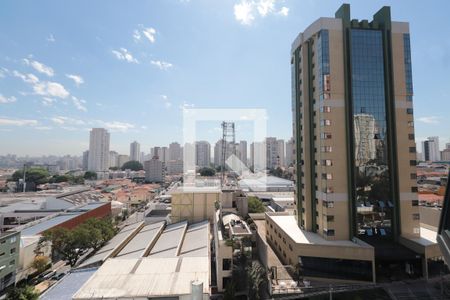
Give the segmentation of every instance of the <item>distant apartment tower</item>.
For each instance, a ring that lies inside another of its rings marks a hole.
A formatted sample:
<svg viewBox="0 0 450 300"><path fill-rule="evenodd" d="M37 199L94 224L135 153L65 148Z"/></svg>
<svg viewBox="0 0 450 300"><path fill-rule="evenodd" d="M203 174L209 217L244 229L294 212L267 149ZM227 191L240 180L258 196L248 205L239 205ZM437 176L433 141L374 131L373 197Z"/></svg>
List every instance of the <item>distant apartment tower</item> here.
<svg viewBox="0 0 450 300"><path fill-rule="evenodd" d="M169 160L169 151L168 147L162 147L161 149L161 153L160 160L165 163Z"/></svg>
<svg viewBox="0 0 450 300"><path fill-rule="evenodd" d="M183 157L182 148L180 144L176 142L172 142L169 146L169 160L183 160Z"/></svg>
<svg viewBox="0 0 450 300"><path fill-rule="evenodd" d="M224 141L225 140L221 139L216 142L216 143L214 147L214 164L216 167L224 165L223 164L223 151ZM226 149L225 158L225 163L227 160L231 155L233 150L232 143L228 142L226 142L225 149Z"/></svg>
<svg viewBox="0 0 450 300"><path fill-rule="evenodd" d="M89 150L87 150L83 152L82 159L82 168L85 172L86 171L88 170L89 158Z"/></svg>
<svg viewBox="0 0 450 300"><path fill-rule="evenodd" d="M207 167L209 167L211 162L211 147L209 142L205 141L197 141L195 144L195 148L196 166L200 168Z"/></svg>
<svg viewBox="0 0 450 300"><path fill-rule="evenodd" d="M89 156L88 161L88 171L107 171L109 167L109 153L110 139L110 135L106 129L102 128L93 128L90 132Z"/></svg>
<svg viewBox="0 0 450 300"><path fill-rule="evenodd" d="M265 139L266 153L267 156L266 161L266 165L268 169L275 169L280 166L279 148L279 144L277 139L274 137L268 137Z"/></svg>
<svg viewBox="0 0 450 300"><path fill-rule="evenodd" d="M150 151L152 158L156 156L159 158L159 156L160 158L162 154L161 151L161 147L157 146L150 149L152 150Z"/></svg>
<svg viewBox="0 0 450 300"><path fill-rule="evenodd" d="M285 162L286 166L290 166L293 164L294 158L294 143L293 138L292 138L288 140L285 145L286 145L286 153Z"/></svg>
<svg viewBox="0 0 450 300"><path fill-rule="evenodd" d="M182 174L183 172L184 165L182 160L170 160L165 164L166 166L167 174L170 175Z"/></svg>
<svg viewBox="0 0 450 300"><path fill-rule="evenodd" d="M438 161L442 158L440 157L439 144L439 137L435 136L433 137L428 137L427 140L423 141L422 144L422 149L423 157L425 161Z"/></svg>
<svg viewBox="0 0 450 300"><path fill-rule="evenodd" d="M250 166L253 170L255 172L261 171L265 171L267 167L267 159L266 146L265 142L254 142L250 144Z"/></svg>
<svg viewBox="0 0 450 300"><path fill-rule="evenodd" d="M155 182L159 183L164 182L164 163L161 161L155 156L151 160L147 161L144 162L145 177L147 182Z"/></svg>
<svg viewBox="0 0 450 300"><path fill-rule="evenodd" d="M140 161L140 144L136 141L135 141L130 144L130 160L133 161Z"/></svg>
<svg viewBox="0 0 450 300"><path fill-rule="evenodd" d="M279 139L278 141L277 139L277 166L279 167L283 167L286 165L285 160L285 143L283 139Z"/></svg>
<svg viewBox="0 0 450 300"><path fill-rule="evenodd" d="M118 155L118 167L121 168L126 162L130 161L130 159L129 155Z"/></svg>
<svg viewBox="0 0 450 300"><path fill-rule="evenodd" d="M119 161L118 163L119 154L115 151L110 151L109 154L109 167L111 168L115 167L119 167Z"/></svg>
<svg viewBox="0 0 450 300"><path fill-rule="evenodd" d="M247 149L248 149L247 141L243 140L241 140L238 145L237 150L238 148L238 156L241 161L246 165L248 165L248 153Z"/></svg>
<svg viewBox="0 0 450 300"><path fill-rule="evenodd" d="M373 234L367 228L379 226L384 237L396 242L405 238L419 238L419 212L417 204L416 155L414 136L412 99L413 95L409 25L405 22L390 22L390 7L384 7L374 15L373 21L350 20L350 6L344 4L338 11L335 18L320 18L296 38L293 44L291 60L292 76L296 181L296 198L298 225L303 229L315 232L330 240L360 238L371 242Z"/></svg>

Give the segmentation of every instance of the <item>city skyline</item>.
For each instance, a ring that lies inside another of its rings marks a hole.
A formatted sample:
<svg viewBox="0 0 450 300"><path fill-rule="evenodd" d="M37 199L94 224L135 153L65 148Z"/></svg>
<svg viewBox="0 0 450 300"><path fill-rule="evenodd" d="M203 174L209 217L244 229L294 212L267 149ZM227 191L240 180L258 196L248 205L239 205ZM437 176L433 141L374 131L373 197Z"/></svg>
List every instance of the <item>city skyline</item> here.
<svg viewBox="0 0 450 300"><path fill-rule="evenodd" d="M88 134L91 127L104 127L111 132L111 143L116 151L126 154L130 142L137 139L143 149L177 140L182 141L182 109L190 107L260 107L268 110L268 135L288 140L292 134L291 125L289 62L290 41L296 36L297 32L322 15L330 15L342 1L334 1L325 7L316 2L272 1L251 2L249 6L240 0L210 4L205 1L173 1L127 5L130 13L117 20L123 4L113 3L105 12L102 5L93 3L90 7L66 2L64 11L59 5L43 2L20 7L21 14L8 14L19 9L19 3L5 2L0 13L4 45L0 51L0 138L9 142L0 149L0 155L11 153L22 155L80 155L88 146ZM441 11L413 3L378 1L371 3L350 2L356 15L368 17L367 12L384 5L391 5L395 20L411 20L412 67L415 92L414 110L417 148L421 151L421 142L429 136L440 136L440 150L449 141L448 126L445 122L445 111L450 111L445 81L450 66L449 43L439 37L450 31L445 24L445 13L448 3L440 1ZM438 33L422 15L432 14L440 29ZM20 31L20 24L34 29L28 32ZM220 82L211 75L218 72L222 76ZM97 17L101 9L104 17L100 23ZM83 23L77 17L82 11ZM431 67L435 76L428 76ZM61 26L63 18L68 25ZM37 22L43 15L45 21ZM224 40L223 47L216 47ZM159 126L165 120L164 128ZM269 6L259 5L267 2Z"/></svg>

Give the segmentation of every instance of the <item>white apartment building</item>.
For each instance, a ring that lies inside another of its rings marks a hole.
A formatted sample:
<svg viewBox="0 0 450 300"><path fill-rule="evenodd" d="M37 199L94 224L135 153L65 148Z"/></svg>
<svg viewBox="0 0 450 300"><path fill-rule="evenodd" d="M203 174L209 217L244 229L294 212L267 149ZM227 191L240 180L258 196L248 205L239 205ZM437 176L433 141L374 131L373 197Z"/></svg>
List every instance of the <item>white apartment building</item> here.
<svg viewBox="0 0 450 300"><path fill-rule="evenodd" d="M130 144L130 160L135 161L140 161L140 144L136 141L135 141Z"/></svg>
<svg viewBox="0 0 450 300"><path fill-rule="evenodd" d="M285 162L286 166L289 166L293 164L294 152L294 144L293 137L286 142L286 153Z"/></svg>
<svg viewBox="0 0 450 300"><path fill-rule="evenodd" d="M205 141L199 141L197 142L196 143L195 149L196 155L196 163L197 167L201 168L204 167L209 167L211 160L211 147L209 142Z"/></svg>
<svg viewBox="0 0 450 300"><path fill-rule="evenodd" d="M247 141L243 140L241 140L238 145L238 149L239 159L246 165L248 165L247 146Z"/></svg>
<svg viewBox="0 0 450 300"><path fill-rule="evenodd" d="M106 129L102 128L93 128L90 132L89 156L88 161L88 171L107 171L109 167L109 153L110 139L110 135Z"/></svg>
<svg viewBox="0 0 450 300"><path fill-rule="evenodd" d="M183 157L182 148L180 144L176 142L172 142L169 146L169 155L168 160L183 160Z"/></svg>
<svg viewBox="0 0 450 300"><path fill-rule="evenodd" d="M109 165L110 169L112 167L119 167L118 162L118 156L119 156L117 152L115 151L110 151L109 154Z"/></svg>
<svg viewBox="0 0 450 300"><path fill-rule="evenodd" d="M425 161L438 161L442 158L440 157L439 144L439 137L435 136L431 137L428 137L427 140L422 142L422 149L423 157Z"/></svg>
<svg viewBox="0 0 450 300"><path fill-rule="evenodd" d="M182 174L183 172L183 161L181 160L168 160L166 164L166 171L168 175L173 175Z"/></svg>
<svg viewBox="0 0 450 300"><path fill-rule="evenodd" d="M144 162L145 177L147 182L164 182L164 163L155 157L150 160Z"/></svg>

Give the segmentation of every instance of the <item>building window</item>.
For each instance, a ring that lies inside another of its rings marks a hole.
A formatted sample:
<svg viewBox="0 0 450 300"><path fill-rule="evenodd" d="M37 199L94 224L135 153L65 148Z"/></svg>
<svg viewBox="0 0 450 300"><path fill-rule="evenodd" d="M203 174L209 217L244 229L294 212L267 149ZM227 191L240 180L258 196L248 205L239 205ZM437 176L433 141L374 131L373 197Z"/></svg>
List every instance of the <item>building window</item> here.
<svg viewBox="0 0 450 300"><path fill-rule="evenodd" d="M414 127L414 121L408 121L408 127Z"/></svg>
<svg viewBox="0 0 450 300"><path fill-rule="evenodd" d="M333 177L331 173L322 173L322 179L326 180L330 180L334 178Z"/></svg>
<svg viewBox="0 0 450 300"><path fill-rule="evenodd" d="M15 248L11 248L10 250L10 254L14 254L16 251L16 249Z"/></svg>
<svg viewBox="0 0 450 300"><path fill-rule="evenodd" d="M224 258L222 261L222 270L231 270L231 267L232 263L231 259Z"/></svg>
<svg viewBox="0 0 450 300"><path fill-rule="evenodd" d="M326 217L326 221L329 222L334 222L334 215L327 215Z"/></svg>
<svg viewBox="0 0 450 300"><path fill-rule="evenodd" d="M407 114L413 114L413 109L411 108L407 108L406 110Z"/></svg>
<svg viewBox="0 0 450 300"><path fill-rule="evenodd" d="M321 120L321 125L324 126L331 126L331 120L326 119L322 119L324 120Z"/></svg>
<svg viewBox="0 0 450 300"><path fill-rule="evenodd" d="M414 214L412 214L413 221L414 220L420 220L420 214L416 213Z"/></svg>
<svg viewBox="0 0 450 300"><path fill-rule="evenodd" d="M321 152L325 153L329 153L332 152L332 146L322 146L321 148Z"/></svg>
<svg viewBox="0 0 450 300"><path fill-rule="evenodd" d="M419 201L417 200L412 200L412 206L418 206L419 205Z"/></svg>
<svg viewBox="0 0 450 300"><path fill-rule="evenodd" d="M415 180L417 179L417 173L411 173L410 175L410 179Z"/></svg>
<svg viewBox="0 0 450 300"><path fill-rule="evenodd" d="M415 138L414 134L408 134L409 141L410 140L414 140Z"/></svg>
<svg viewBox="0 0 450 300"><path fill-rule="evenodd" d="M321 106L320 111L323 113L327 113L331 112L331 107L329 106Z"/></svg>
<svg viewBox="0 0 450 300"><path fill-rule="evenodd" d="M412 101L413 89L412 75L411 56L410 40L410 36L408 33L404 33L403 35L404 49L404 56L405 74L406 92L408 101ZM411 100L408 98L411 97Z"/></svg>
<svg viewBox="0 0 450 300"><path fill-rule="evenodd" d="M324 235L329 236L334 236L335 234L335 230L331 229L324 229L323 231Z"/></svg>
<svg viewBox="0 0 450 300"><path fill-rule="evenodd" d="M418 188L416 185L415 187L411 187L411 192L416 193L418 192Z"/></svg>
<svg viewBox="0 0 450 300"><path fill-rule="evenodd" d="M332 165L332 160L328 159L324 160L322 160L321 163L323 166L332 166L333 164Z"/></svg>
<svg viewBox="0 0 450 300"><path fill-rule="evenodd" d="M410 160L410 166L416 166L417 164L416 160Z"/></svg>
<svg viewBox="0 0 450 300"><path fill-rule="evenodd" d="M334 201L322 201L322 205L325 207L329 208L333 208L334 206Z"/></svg>
<svg viewBox="0 0 450 300"><path fill-rule="evenodd" d="M409 152L412 153L416 153L416 147L409 147Z"/></svg>
<svg viewBox="0 0 450 300"><path fill-rule="evenodd" d="M332 134L330 133L321 133L321 138L324 139L330 139L332 138Z"/></svg>
<svg viewBox="0 0 450 300"><path fill-rule="evenodd" d="M15 243L17 239L16 235L15 237L14 235L12 238L11 236L10 243Z"/></svg>
<svg viewBox="0 0 450 300"><path fill-rule="evenodd" d="M15 265L15 260L11 260L9 263L10 266Z"/></svg>

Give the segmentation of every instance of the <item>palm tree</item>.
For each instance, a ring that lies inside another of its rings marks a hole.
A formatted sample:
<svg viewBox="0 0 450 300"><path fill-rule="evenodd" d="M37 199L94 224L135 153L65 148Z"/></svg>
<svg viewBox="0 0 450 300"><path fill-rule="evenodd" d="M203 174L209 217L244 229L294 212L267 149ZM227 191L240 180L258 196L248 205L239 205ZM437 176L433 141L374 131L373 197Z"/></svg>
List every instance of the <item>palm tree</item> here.
<svg viewBox="0 0 450 300"><path fill-rule="evenodd" d="M266 271L259 262L255 261L253 261L251 265L247 268L248 288L249 288L248 293L250 299L254 299L259 300L260 298L260 290L261 286L265 283L267 279L266 276Z"/></svg>

